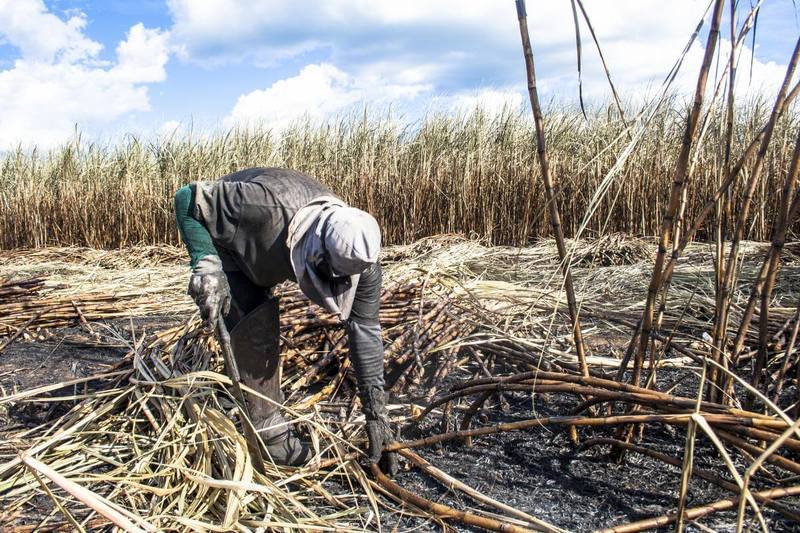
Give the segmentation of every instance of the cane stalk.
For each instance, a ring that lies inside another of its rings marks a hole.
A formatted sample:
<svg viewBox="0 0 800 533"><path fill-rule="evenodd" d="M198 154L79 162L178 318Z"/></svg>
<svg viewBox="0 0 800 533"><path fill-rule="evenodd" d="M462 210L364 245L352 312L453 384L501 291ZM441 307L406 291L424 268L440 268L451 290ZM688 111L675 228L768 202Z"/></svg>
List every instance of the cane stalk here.
<svg viewBox="0 0 800 533"><path fill-rule="evenodd" d="M540 168L545 191L545 196L549 209L549 218L552 231L555 237L560 261L560 268L562 272L568 307L571 320L575 347L581 372L585 375L589 374L582 331L579 318L579 313L570 266L570 259L567 253L563 228L558 206L555 200L555 183L550 172L550 167L546 145L544 119L538 96L533 52L528 29L525 0L516 0L517 14L526 68L529 98L533 113L537 139L537 151Z"/></svg>
<svg viewBox="0 0 800 533"><path fill-rule="evenodd" d="M697 129L702 108L708 75L717 41L724 0L716 0L712 17L712 22L696 87L693 105L688 117L680 152L676 163L670 200L666 212L663 217L656 258L649 286L644 310L642 316L642 325L638 348L635 352L633 374L630 383L639 384L646 351L651 338L655 304L662 285L664 264L673 230L673 224L682 204L684 186L689 179L688 172L689 157Z"/></svg>
<svg viewBox="0 0 800 533"><path fill-rule="evenodd" d="M721 362L725 356L728 318L730 303L730 297L739 254L740 243L744 238L748 223L751 201L762 172L766 155L777 120L785 106L787 93L800 55L800 39L798 39L788 66L763 137L756 156L756 160L743 196L739 206L733 238L725 265L724 275L717 298L713 339L714 355L717 362ZM719 391L725 391L727 380L719 381L720 375L713 368L709 380L716 384L717 388L709 387L709 393L711 400L720 395ZM752 381L757 388L760 378L754 369Z"/></svg>
<svg viewBox="0 0 800 533"><path fill-rule="evenodd" d="M761 304L759 320L759 335L758 352L751 382L756 387L758 387L762 369L766 366L768 345L768 328L770 312L770 304L781 259L781 255L790 224L793 218L792 207L792 199L797 188L796 182L800 173L800 135L798 135L792 162L782 192L782 204L777 216L777 220L774 225L772 242L768 258L764 261L768 265L764 289L761 296Z"/></svg>

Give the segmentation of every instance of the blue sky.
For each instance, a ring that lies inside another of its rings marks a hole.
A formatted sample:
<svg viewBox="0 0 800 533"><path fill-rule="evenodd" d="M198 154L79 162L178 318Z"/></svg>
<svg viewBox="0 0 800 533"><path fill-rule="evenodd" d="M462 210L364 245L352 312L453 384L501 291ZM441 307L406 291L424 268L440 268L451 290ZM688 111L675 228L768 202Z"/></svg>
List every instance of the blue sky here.
<svg viewBox="0 0 800 533"><path fill-rule="evenodd" d="M224 129L236 125L264 124L279 129L302 115L321 121L366 104L376 110L390 109L410 121L432 110L467 111L479 103L490 110L525 104L524 73L513 0L161 0L0 0L0 147L56 145L70 137L76 124L87 137L109 141L127 131L156 136L191 125L202 130ZM583 0L622 95L632 99L652 92L671 66L710 2L703 0ZM528 0L528 13L543 98L573 103L577 95L573 20L569 0ZM752 81L749 76L751 40L743 50L740 69L741 93L775 90L800 32L797 13L791 0L765 0L759 17ZM600 65L584 23L584 91L589 100L600 101L609 96ZM691 91L702 53L702 39L691 51L675 88ZM743 10L755 0L739 0ZM723 46L728 46L726 21Z"/></svg>

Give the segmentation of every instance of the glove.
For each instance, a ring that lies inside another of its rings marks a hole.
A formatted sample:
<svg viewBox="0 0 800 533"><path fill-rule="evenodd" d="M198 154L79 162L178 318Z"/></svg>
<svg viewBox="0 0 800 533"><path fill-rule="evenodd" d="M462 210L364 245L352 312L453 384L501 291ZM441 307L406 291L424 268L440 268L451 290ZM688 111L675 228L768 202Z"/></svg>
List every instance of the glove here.
<svg viewBox="0 0 800 533"><path fill-rule="evenodd" d="M371 386L360 394L363 410L366 420L366 430L368 438L368 446L367 451L368 459L371 464L378 464L382 472L391 477L395 475L398 469L397 454L393 452L382 452L383 447L395 441L389 421L385 405L385 392L381 387Z"/></svg>
<svg viewBox="0 0 800 533"><path fill-rule="evenodd" d="M189 282L188 293L196 303L207 328L213 329L216 325L221 312L223 317L229 313L231 302L230 288L226 277L222 269L221 259L215 255L207 255L197 262Z"/></svg>

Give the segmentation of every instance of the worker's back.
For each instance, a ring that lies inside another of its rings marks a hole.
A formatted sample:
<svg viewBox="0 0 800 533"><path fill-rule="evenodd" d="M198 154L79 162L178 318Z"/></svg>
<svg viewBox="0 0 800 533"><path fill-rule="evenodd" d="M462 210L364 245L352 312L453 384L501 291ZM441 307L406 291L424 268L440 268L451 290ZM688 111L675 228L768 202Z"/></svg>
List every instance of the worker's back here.
<svg viewBox="0 0 800 533"><path fill-rule="evenodd" d="M240 171L224 176L215 182L198 182L195 195L195 216L208 230L223 262L225 270L240 270L258 286L270 287L288 279L295 279L286 240L290 221L296 212L315 198L332 195L331 191L308 175L288 169L259 167Z"/></svg>

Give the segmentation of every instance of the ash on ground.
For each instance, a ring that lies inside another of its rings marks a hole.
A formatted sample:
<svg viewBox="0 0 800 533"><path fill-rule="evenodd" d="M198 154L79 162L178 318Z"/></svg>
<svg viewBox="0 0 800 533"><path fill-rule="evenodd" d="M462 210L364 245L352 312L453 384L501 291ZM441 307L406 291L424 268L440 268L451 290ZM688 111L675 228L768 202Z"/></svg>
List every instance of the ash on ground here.
<svg viewBox="0 0 800 533"><path fill-rule="evenodd" d="M665 514L676 509L681 478L679 469L634 452L628 452L622 462L617 461L608 445L579 449L564 430L554 426L521 431L494 434L473 439L471 447L457 440L417 450L426 460L485 495L569 531L589 531ZM116 348L106 339L107 348L82 346L74 341L76 334L86 334L76 327L51 330L49 338L15 342L5 350L0 361L0 384L6 393L88 376L111 369L127 351L125 344L137 336L180 323L183 317L153 317L133 323L118 320L109 324L109 335L123 342ZM494 396L474 419L473 425L485 426L525 419L571 414L577 403L573 396L562 394L540 394L533 401L530 394L505 392L503 404ZM457 492L446 490L432 478L406 463L394 480L403 487L426 498L464 510L477 509L494 512ZM72 402L30 403L0 414L0 439L5 432L38 425L63 413ZM653 450L681 459L685 445L685 429L678 427L648 425L640 443ZM382 513L384 528L406 531L441 531L444 526L455 531L470 531L462 526L415 517L411 509L399 521L396 513ZM690 483L687 505L692 507L731 497L731 493L694 476ZM699 435L696 444L695 467L708 470L731 482L719 458L719 454L708 440ZM430 414L421 425L406 425L401 436L405 440L443 432L441 414ZM669 384L680 380L680 395L695 395L697 379L681 369L660 370L659 380ZM698 521L705 526L721 532L735 530L735 510L715 513ZM799 524L791 523L767 507L761 507L768 524L773 531L800 530ZM614 438L615 428L589 428L578 430L580 443L599 437ZM446 425L448 430L459 429L468 400L452 410ZM82 393L82 388L68 387L51 392L55 397ZM325 483L332 492L348 490L332 478ZM37 500L44 516L50 512L52 503L44 498ZM749 459L733 454L741 473L750 463ZM781 499L781 503L797 509L800 498ZM470 376L454 374L448 381L452 384ZM689 523L688 531L701 530Z"/></svg>

